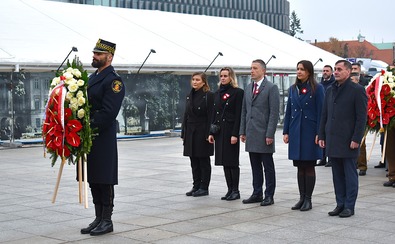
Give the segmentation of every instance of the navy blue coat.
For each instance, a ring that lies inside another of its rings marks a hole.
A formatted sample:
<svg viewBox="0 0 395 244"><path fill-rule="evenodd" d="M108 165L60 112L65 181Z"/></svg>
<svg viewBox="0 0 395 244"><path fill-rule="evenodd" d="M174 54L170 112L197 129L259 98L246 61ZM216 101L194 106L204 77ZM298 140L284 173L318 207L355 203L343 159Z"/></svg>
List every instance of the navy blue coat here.
<svg viewBox="0 0 395 244"><path fill-rule="evenodd" d="M88 183L111 184L118 184L118 158L116 132L116 118L120 109L125 93L125 88L121 78L114 70L113 66L109 66L99 73L95 72L89 77L88 88L88 97L91 108L91 128L99 134L93 137L93 143L91 151L88 155L87 169L88 179Z"/></svg>
<svg viewBox="0 0 395 244"><path fill-rule="evenodd" d="M288 157L292 160L316 160L322 158L323 150L315 143L315 139L319 132L320 121L323 101L325 95L324 88L321 84L317 84L316 89L313 94L310 83L306 83L306 90L299 91L295 85L290 86L284 122L283 134L288 134L289 140L288 149Z"/></svg>
<svg viewBox="0 0 395 244"><path fill-rule="evenodd" d="M363 86L354 83L348 78L339 88L336 81L326 92L320 125L319 139L325 141L326 147L326 153L328 157L341 158L357 158L360 150L350 149L350 145L352 141L360 143L363 137L365 129L367 117L367 97L366 92Z"/></svg>

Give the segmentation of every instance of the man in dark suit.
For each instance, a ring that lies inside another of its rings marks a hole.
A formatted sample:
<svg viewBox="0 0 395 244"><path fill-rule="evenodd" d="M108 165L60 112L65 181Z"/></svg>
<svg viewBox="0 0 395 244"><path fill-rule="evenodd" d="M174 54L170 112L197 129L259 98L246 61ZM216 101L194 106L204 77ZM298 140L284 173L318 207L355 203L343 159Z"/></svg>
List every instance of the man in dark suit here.
<svg viewBox="0 0 395 244"><path fill-rule="evenodd" d="M265 76L266 70L266 65L264 61L257 59L252 62L251 69L251 76L252 82L245 88L245 95L243 99L240 130L240 140L245 143L245 149L249 154L253 178L253 192L250 198L242 200L245 204L250 203L261 202L261 206L267 206L274 203L274 195L276 183L273 156L275 149L274 137L279 117L279 109L280 99L278 87L273 83L268 81ZM263 198L263 192L262 188L264 179L263 176L263 167L266 180L266 188L264 194L265 198Z"/></svg>
<svg viewBox="0 0 395 244"><path fill-rule="evenodd" d="M336 208L328 213L331 216L349 217L353 215L358 192L358 174L356 168L356 161L359 154L359 148L365 129L367 117L367 96L364 88L358 84L353 83L350 78L352 68L351 63L346 60L340 60L336 62L334 74L336 82L327 90L322 111L319 135L319 146L326 149L326 153L332 163L332 167L333 181L337 204Z"/></svg>
<svg viewBox="0 0 395 244"><path fill-rule="evenodd" d="M114 185L118 184L118 160L116 131L117 129L116 118L118 114L125 94L125 88L120 76L114 70L113 66L111 65L116 47L114 43L99 39L93 51L93 59L92 66L98 69L89 77L88 88L88 99L91 106L90 114L91 118L91 127L95 135L92 142L91 152L88 155L88 164L87 172L89 185L91 189L95 210L96 218L88 227L81 229L81 234L100 235L114 231L111 219L113 209L114 191Z"/></svg>

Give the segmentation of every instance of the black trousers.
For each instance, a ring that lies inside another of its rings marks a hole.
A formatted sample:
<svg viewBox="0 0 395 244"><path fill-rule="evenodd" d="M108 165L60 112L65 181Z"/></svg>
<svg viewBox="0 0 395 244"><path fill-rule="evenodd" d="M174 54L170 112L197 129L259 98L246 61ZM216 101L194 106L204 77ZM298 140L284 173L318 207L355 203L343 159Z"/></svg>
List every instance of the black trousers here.
<svg viewBox="0 0 395 244"><path fill-rule="evenodd" d="M239 191L239 186L240 170L239 166L224 166L223 169L224 169L224 173L228 189L228 191L235 191L235 192Z"/></svg>
<svg viewBox="0 0 395 244"><path fill-rule="evenodd" d="M193 181L193 188L197 189L201 189L208 190L209 185L211 177L211 168L210 157L190 157L192 171Z"/></svg>
<svg viewBox="0 0 395 244"><path fill-rule="evenodd" d="M113 202L114 198L114 185L107 184L103 184L89 183L89 187L90 186L93 199L93 203L96 205L101 205L105 207L112 207L114 206Z"/></svg>
<svg viewBox="0 0 395 244"><path fill-rule="evenodd" d="M274 195L276 184L275 170L273 158L273 153L256 153L250 152L249 154L252 171L253 179L253 189L254 187L253 195L263 195L263 190L262 190L264 179L264 175L266 179L266 188L264 194L265 197L273 197Z"/></svg>

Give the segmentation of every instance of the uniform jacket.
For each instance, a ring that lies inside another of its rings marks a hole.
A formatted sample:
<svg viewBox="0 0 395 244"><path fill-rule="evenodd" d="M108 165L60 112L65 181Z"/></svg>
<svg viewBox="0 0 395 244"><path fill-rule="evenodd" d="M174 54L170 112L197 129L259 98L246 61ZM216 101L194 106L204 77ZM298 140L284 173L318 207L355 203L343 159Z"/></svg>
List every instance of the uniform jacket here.
<svg viewBox="0 0 395 244"><path fill-rule="evenodd" d="M118 159L116 133L116 118L120 109L125 93L125 88L120 76L115 72L113 67L110 66L102 70L98 75L96 71L89 77L88 88L88 97L91 108L91 126L94 131L92 132L98 132L98 135L94 135L92 148L88 156L88 180L90 183L111 184L118 184Z"/></svg>
<svg viewBox="0 0 395 244"><path fill-rule="evenodd" d="M266 145L266 138L274 138L279 118L279 109L280 99L278 87L274 84L265 78L259 88L259 93L253 97L253 81L246 87L243 102L240 129L240 135L246 135L245 150L249 152L262 153L275 153L275 145L274 140L271 145Z"/></svg>
<svg viewBox="0 0 395 244"><path fill-rule="evenodd" d="M184 148L183 155L193 157L205 157L210 156L214 154L214 146L208 142L207 138L208 138L212 112L214 95L212 92L204 92L202 88L197 91L191 90L190 94L186 98L186 103L182 126L181 137L183 138Z"/></svg>
<svg viewBox="0 0 395 244"><path fill-rule="evenodd" d="M219 124L221 128L219 134L214 136L215 140L215 165L234 166L239 166L239 154L240 150L239 135L240 123L242 106L244 91L239 88L235 88L230 85L222 87L226 89L224 92L216 91L214 97L214 108L213 123ZM235 144L231 144L230 141L232 136L238 137L238 142Z"/></svg>
<svg viewBox="0 0 395 244"><path fill-rule="evenodd" d="M321 84L317 84L316 88L313 93L311 85L308 81L307 83L302 85L301 90L295 85L290 86L284 122L283 134L288 134L289 139L288 146L288 155L290 160L316 160L322 158L322 149L315 143L315 139L318 134L319 130L322 107L325 95L324 88Z"/></svg>
<svg viewBox="0 0 395 244"><path fill-rule="evenodd" d="M367 96L364 87L358 84L353 83L349 77L342 85L338 87L336 82L327 90L322 111L320 126L319 137L320 140L324 140L326 145L326 153L328 157L343 158L357 158L359 154L359 150L349 148L352 141L360 143L363 137L365 129L367 117Z"/></svg>

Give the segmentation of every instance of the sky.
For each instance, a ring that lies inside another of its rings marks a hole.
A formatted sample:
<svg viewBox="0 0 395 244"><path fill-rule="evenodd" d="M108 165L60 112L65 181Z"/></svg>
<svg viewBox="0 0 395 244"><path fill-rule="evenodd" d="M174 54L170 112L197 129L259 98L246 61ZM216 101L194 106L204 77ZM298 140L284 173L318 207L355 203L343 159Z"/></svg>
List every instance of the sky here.
<svg viewBox="0 0 395 244"><path fill-rule="evenodd" d="M299 0L287 0L290 4L290 14L294 11L300 20L301 28L304 33L295 35L305 40L316 41L318 42L329 41L329 37L334 37L341 41L350 40L356 40L359 33L368 41L374 43L391 42L395 42L395 1L393 0Z"/></svg>

